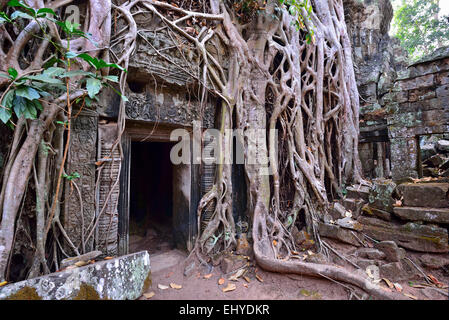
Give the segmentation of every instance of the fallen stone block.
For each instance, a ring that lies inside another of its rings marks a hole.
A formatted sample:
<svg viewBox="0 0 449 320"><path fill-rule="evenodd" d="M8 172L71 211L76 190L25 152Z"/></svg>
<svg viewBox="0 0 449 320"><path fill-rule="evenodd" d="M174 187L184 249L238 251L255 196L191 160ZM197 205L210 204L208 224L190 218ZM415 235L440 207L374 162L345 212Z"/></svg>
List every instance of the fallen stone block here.
<svg viewBox="0 0 449 320"><path fill-rule="evenodd" d="M396 201L392 198L396 188L396 184L392 180L382 179L378 179L373 181L373 185L370 190L369 195L369 203L372 208L374 208L389 212L393 212L393 205Z"/></svg>
<svg viewBox="0 0 449 320"><path fill-rule="evenodd" d="M398 207L394 208L394 214L404 220L413 221L423 221L435 223L442 223L449 224L449 208L433 208L411 207Z"/></svg>
<svg viewBox="0 0 449 320"><path fill-rule="evenodd" d="M70 269L15 283L10 284L0 288L0 300L27 300L31 299L44 300L134 300L140 297L145 290L151 285L150 259L147 251L143 251L135 253L109 260L101 261L83 267Z"/></svg>
<svg viewBox="0 0 449 320"><path fill-rule="evenodd" d="M347 189L347 193L346 198L361 199L367 202L369 197L370 188L366 186L356 185L345 188Z"/></svg>
<svg viewBox="0 0 449 320"><path fill-rule="evenodd" d="M230 254L222 258L221 265L221 269L224 274L227 274L237 270L237 269L241 268L246 265L247 265L248 261L243 256L239 255L236 255Z"/></svg>
<svg viewBox="0 0 449 320"><path fill-rule="evenodd" d="M361 246L360 242L354 234L356 232L351 230L342 228L336 225L323 223L319 223L319 232L320 236L326 237L334 239L356 246Z"/></svg>
<svg viewBox="0 0 449 320"><path fill-rule="evenodd" d="M385 253L377 249L373 248L361 248L357 250L357 255L358 257L372 260L381 260L385 259L386 256Z"/></svg>
<svg viewBox="0 0 449 320"><path fill-rule="evenodd" d="M449 265L449 255L441 255L443 254L435 255L427 254L420 257L419 258L419 259L423 266L432 269L439 269L444 267L445 266Z"/></svg>
<svg viewBox="0 0 449 320"><path fill-rule="evenodd" d="M365 216L377 217L386 221L391 221L391 218L392 214L386 211L375 208L372 207L368 205L364 205L362 209L362 214L367 215Z"/></svg>
<svg viewBox="0 0 449 320"><path fill-rule="evenodd" d="M442 208L449 208L449 183L406 183L398 186L398 188L404 199L403 204L404 206L415 207Z"/></svg>
<svg viewBox="0 0 449 320"><path fill-rule="evenodd" d="M336 220L346 216L346 212L347 212L346 208L341 204L337 202L334 202L329 211L330 214L333 219Z"/></svg>
<svg viewBox="0 0 449 320"><path fill-rule="evenodd" d="M347 198L345 199L344 199L342 204L345 208L345 209L350 211L352 215L353 218L356 219L360 216L362 209L365 203L364 201L360 199L355 199Z"/></svg>
<svg viewBox="0 0 449 320"><path fill-rule="evenodd" d="M397 244L393 241L382 241L374 244L374 247L384 253L384 256L387 261L394 262L398 262L402 259L405 258L405 251L403 248L399 248Z"/></svg>
<svg viewBox="0 0 449 320"><path fill-rule="evenodd" d="M363 233L379 241L385 241L390 240L396 242L400 247L422 252L449 252L448 239L448 233L447 229L434 226L429 226L411 222L404 224L383 221L379 219L361 216L358 220L363 225Z"/></svg>
<svg viewBox="0 0 449 320"><path fill-rule="evenodd" d="M436 145L438 150L444 152L449 152L449 140L439 140Z"/></svg>

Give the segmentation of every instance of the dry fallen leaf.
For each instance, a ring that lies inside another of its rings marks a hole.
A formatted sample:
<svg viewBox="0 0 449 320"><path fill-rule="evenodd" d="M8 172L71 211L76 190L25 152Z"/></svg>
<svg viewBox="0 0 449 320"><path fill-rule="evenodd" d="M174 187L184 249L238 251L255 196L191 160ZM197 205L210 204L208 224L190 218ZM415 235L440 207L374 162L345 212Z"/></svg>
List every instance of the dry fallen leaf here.
<svg viewBox="0 0 449 320"><path fill-rule="evenodd" d="M7 284L9 282L5 281L2 281L4 282L0 282L0 287L1 287Z"/></svg>
<svg viewBox="0 0 449 320"><path fill-rule="evenodd" d="M241 269L238 271L233 275L229 278L227 279L233 281L238 281L238 278L242 276L244 274L246 270L245 269Z"/></svg>
<svg viewBox="0 0 449 320"><path fill-rule="evenodd" d="M112 257L108 256L103 259L105 260L109 260L114 258Z"/></svg>
<svg viewBox="0 0 449 320"><path fill-rule="evenodd" d="M234 284L229 283L227 286L228 287L223 288L222 290L224 293L235 290L236 289L236 285Z"/></svg>
<svg viewBox="0 0 449 320"><path fill-rule="evenodd" d="M273 245L276 246L277 246L277 241L275 240L273 240Z"/></svg>
<svg viewBox="0 0 449 320"><path fill-rule="evenodd" d="M74 264L74 265L78 267L81 267L88 264L88 262L84 261L79 261Z"/></svg>
<svg viewBox="0 0 449 320"><path fill-rule="evenodd" d="M165 290L169 288L169 286L158 284L158 288L162 290Z"/></svg>
<svg viewBox="0 0 449 320"><path fill-rule="evenodd" d="M261 282L263 282L263 280L260 276L256 274L257 281L258 280Z"/></svg>
<svg viewBox="0 0 449 320"><path fill-rule="evenodd" d="M220 278L218 281L219 286L220 285L224 284L225 280L224 278Z"/></svg>
<svg viewBox="0 0 449 320"><path fill-rule="evenodd" d="M249 277L245 276L242 278L244 278L246 282L250 283L251 281Z"/></svg>
<svg viewBox="0 0 449 320"><path fill-rule="evenodd" d="M147 299L153 298L152 297L156 294L153 292L149 292L151 293L145 293L143 296Z"/></svg>
<svg viewBox="0 0 449 320"><path fill-rule="evenodd" d="M174 283L170 283L170 287L174 289L177 289L178 290L182 288L182 285L179 285Z"/></svg>
<svg viewBox="0 0 449 320"><path fill-rule="evenodd" d="M392 282L389 280L385 278L382 278L382 280L384 280L390 289L393 289L394 286Z"/></svg>
<svg viewBox="0 0 449 320"><path fill-rule="evenodd" d="M242 285L246 288L248 288L248 284L244 283Z"/></svg>
<svg viewBox="0 0 449 320"><path fill-rule="evenodd" d="M400 200L396 200L394 204L393 203L393 207L401 207L402 205L402 201Z"/></svg>
<svg viewBox="0 0 449 320"><path fill-rule="evenodd" d="M211 273L203 276L204 279L208 279L212 277L213 274Z"/></svg>
<svg viewBox="0 0 449 320"><path fill-rule="evenodd" d="M440 287L444 286L443 283L441 283L437 278L436 279L433 275L429 274L428 275L431 280L436 286Z"/></svg>
<svg viewBox="0 0 449 320"><path fill-rule="evenodd" d="M417 297L410 294L404 293L404 296L406 296L414 300L418 300L418 298Z"/></svg>

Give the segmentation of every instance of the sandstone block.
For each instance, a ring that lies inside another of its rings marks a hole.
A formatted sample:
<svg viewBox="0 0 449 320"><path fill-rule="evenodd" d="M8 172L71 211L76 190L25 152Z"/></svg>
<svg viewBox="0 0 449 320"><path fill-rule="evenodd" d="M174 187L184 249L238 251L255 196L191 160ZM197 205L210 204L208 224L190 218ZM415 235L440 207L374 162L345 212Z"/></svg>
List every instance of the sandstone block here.
<svg viewBox="0 0 449 320"><path fill-rule="evenodd" d="M449 251L448 240L448 233L447 229L434 226L429 226L411 222L404 224L393 222L392 221L388 222L373 218L361 216L358 220L363 225L363 233L379 241L393 241L400 246L409 249L422 252L428 252L443 253Z"/></svg>

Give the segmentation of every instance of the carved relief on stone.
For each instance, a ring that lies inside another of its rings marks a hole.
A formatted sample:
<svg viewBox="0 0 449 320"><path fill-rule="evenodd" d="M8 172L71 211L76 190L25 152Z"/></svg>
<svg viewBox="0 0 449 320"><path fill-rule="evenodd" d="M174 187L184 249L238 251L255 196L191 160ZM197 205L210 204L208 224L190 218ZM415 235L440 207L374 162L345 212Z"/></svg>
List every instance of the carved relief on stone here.
<svg viewBox="0 0 449 320"><path fill-rule="evenodd" d="M81 244L83 232L85 238L88 232L89 223L95 218L95 166L98 123L98 116L95 112L89 111L82 111L77 117L72 120L71 141L70 150L67 161L66 168L66 174L69 175L76 173L81 177L65 182L65 202L64 225L67 232L74 245L78 247L80 252L82 248ZM89 251L93 249L93 239L90 239L85 245L85 250ZM74 185L74 182L81 193L81 198Z"/></svg>

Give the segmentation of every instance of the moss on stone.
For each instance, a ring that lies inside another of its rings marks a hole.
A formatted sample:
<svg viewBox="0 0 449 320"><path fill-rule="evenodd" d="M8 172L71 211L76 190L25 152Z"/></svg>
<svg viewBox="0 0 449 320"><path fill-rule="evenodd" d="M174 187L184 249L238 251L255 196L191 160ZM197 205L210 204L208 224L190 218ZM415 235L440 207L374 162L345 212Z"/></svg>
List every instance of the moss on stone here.
<svg viewBox="0 0 449 320"><path fill-rule="evenodd" d="M27 286L26 286L19 290L15 293L7 297L6 300L42 300L42 299L38 294L35 288Z"/></svg>
<svg viewBox="0 0 449 320"><path fill-rule="evenodd" d="M97 291L90 285L85 283L81 283L80 289L77 294L74 298L73 300L107 300L107 297L103 299L101 299Z"/></svg>
<svg viewBox="0 0 449 320"><path fill-rule="evenodd" d="M152 282L151 277L151 271L149 271L147 276L144 282L143 288L142 289L142 293L146 292L151 286Z"/></svg>

